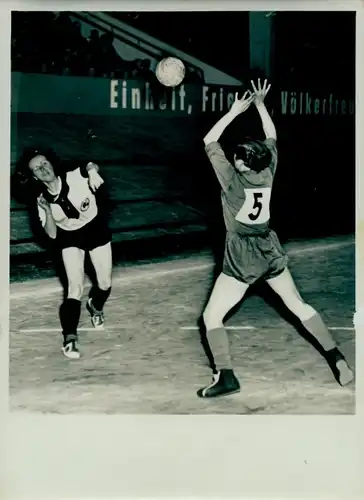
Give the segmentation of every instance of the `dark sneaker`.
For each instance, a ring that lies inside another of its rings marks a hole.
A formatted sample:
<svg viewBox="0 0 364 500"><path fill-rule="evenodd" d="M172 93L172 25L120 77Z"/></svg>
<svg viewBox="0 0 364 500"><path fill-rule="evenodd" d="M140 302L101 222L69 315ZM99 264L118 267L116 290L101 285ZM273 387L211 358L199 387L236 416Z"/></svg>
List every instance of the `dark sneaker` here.
<svg viewBox="0 0 364 500"><path fill-rule="evenodd" d="M354 376L353 372L349 366L345 358L338 348L333 349L325 353L325 357L328 364L333 373L336 380L342 387L348 384L353 380Z"/></svg>
<svg viewBox="0 0 364 500"><path fill-rule="evenodd" d="M199 390L197 393L198 396L202 398L210 398L233 394L240 391L240 386L239 382L234 373L232 369L222 369L213 375L213 379L212 383L208 386Z"/></svg>
<svg viewBox="0 0 364 500"><path fill-rule="evenodd" d="M87 304L87 308L91 316L91 321L95 329L96 328L103 328L104 324L104 315L103 311L97 311L94 307L92 303L92 298L89 298Z"/></svg>
<svg viewBox="0 0 364 500"><path fill-rule="evenodd" d="M65 342L62 348L62 351L65 356L70 359L78 359L80 358L80 354L76 340L68 340L70 341L65 341Z"/></svg>

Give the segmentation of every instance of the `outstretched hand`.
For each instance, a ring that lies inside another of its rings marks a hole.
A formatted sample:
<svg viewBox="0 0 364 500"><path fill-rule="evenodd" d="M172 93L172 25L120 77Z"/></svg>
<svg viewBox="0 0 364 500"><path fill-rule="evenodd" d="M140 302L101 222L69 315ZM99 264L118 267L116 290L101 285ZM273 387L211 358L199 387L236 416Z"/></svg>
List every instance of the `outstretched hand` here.
<svg viewBox="0 0 364 500"><path fill-rule="evenodd" d="M257 105L262 104L272 85L267 83L269 82L265 79L263 84L263 88L261 85L261 81L262 80L258 79L257 87L252 80L251 82L253 90L254 102Z"/></svg>
<svg viewBox="0 0 364 500"><path fill-rule="evenodd" d="M241 99L238 98L238 92L236 92L235 96L235 100L232 105L230 109L233 113L238 114L239 114L246 111L250 106L254 100L255 98L254 94L252 94L250 90L247 90L243 95Z"/></svg>

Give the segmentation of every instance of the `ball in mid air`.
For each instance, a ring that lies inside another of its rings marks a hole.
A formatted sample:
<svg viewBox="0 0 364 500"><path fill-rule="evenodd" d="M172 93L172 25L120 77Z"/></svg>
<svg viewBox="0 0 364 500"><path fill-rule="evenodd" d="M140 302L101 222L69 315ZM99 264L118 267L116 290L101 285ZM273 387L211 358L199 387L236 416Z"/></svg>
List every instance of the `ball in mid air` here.
<svg viewBox="0 0 364 500"><path fill-rule="evenodd" d="M180 84L183 80L185 76L185 67L183 63L180 59L172 57L168 57L161 60L158 64L156 68L156 76L160 83L168 87L174 87Z"/></svg>

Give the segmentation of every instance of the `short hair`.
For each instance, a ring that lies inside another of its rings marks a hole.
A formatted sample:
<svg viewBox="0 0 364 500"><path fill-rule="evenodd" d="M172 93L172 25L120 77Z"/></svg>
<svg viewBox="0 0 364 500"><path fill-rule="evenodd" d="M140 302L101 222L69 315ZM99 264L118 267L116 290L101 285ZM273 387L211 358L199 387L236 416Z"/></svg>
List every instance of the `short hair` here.
<svg viewBox="0 0 364 500"><path fill-rule="evenodd" d="M257 140L250 139L241 144L238 144L235 148L235 159L244 161L244 164L250 169L258 173L268 167L271 163L272 159L272 155L270 150L264 142Z"/></svg>
<svg viewBox="0 0 364 500"><path fill-rule="evenodd" d="M44 156L52 165L56 176L60 175L62 170L60 165L60 161L57 155L51 148L33 147L26 147L23 151L16 164L12 178L11 188L12 194L19 202L27 204L32 203L41 193L43 189L42 183L36 179L35 179L30 170L29 165L30 161L37 156Z"/></svg>

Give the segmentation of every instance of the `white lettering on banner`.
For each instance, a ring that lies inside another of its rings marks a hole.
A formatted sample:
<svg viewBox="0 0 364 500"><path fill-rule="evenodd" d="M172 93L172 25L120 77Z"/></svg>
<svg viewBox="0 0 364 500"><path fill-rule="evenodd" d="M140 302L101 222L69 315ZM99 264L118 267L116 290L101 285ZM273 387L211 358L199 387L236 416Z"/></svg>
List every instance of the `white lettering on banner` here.
<svg viewBox="0 0 364 500"><path fill-rule="evenodd" d="M216 99L217 95L216 92L213 92L211 95L212 99L212 102L211 111L215 112L213 111L215 111L215 107Z"/></svg>
<svg viewBox="0 0 364 500"><path fill-rule="evenodd" d="M211 93L209 86L204 85L202 88L202 97L201 108L202 112L214 112L218 111L221 112L229 110L233 103L235 99L235 93L230 92L225 95L225 89L222 87L219 89L214 88Z"/></svg>
<svg viewBox="0 0 364 500"><path fill-rule="evenodd" d="M183 111L184 111L184 109L185 101L184 101L186 94L185 90L184 85L182 85L179 90L180 102L180 110Z"/></svg>
<svg viewBox="0 0 364 500"><path fill-rule="evenodd" d="M206 110L206 104L208 100L207 91L208 93L209 87L205 86L203 86L202 89L202 111L205 112Z"/></svg>
<svg viewBox="0 0 364 500"><path fill-rule="evenodd" d="M223 99L224 95L223 94L223 89L221 88L220 87L219 103L220 104L219 111L223 111L224 107L224 103Z"/></svg>
<svg viewBox="0 0 364 500"><path fill-rule="evenodd" d="M284 115L298 115L303 116L316 115L320 115L324 116L329 115L341 115L354 114L354 100L342 99L335 99L333 94L321 98L310 94L309 92L300 92L298 96L295 91L281 91L281 99L280 103L281 113Z"/></svg>
<svg viewBox="0 0 364 500"><path fill-rule="evenodd" d="M172 91L171 106L171 110L174 111L176 110L176 99L175 90Z"/></svg>
<svg viewBox="0 0 364 500"><path fill-rule="evenodd" d="M141 92L139 88L133 88L132 91L132 109L141 109Z"/></svg>
<svg viewBox="0 0 364 500"><path fill-rule="evenodd" d="M245 189L246 200L234 219L240 222L249 225L256 225L268 222L270 218L270 210L271 188L267 187L268 188Z"/></svg>
<svg viewBox="0 0 364 500"><path fill-rule="evenodd" d="M146 82L145 87L145 109L148 110L153 110L154 108L154 100L152 99L150 86L149 82Z"/></svg>
<svg viewBox="0 0 364 500"><path fill-rule="evenodd" d="M314 102L314 112L316 115L319 114L320 110L320 100L316 98Z"/></svg>
<svg viewBox="0 0 364 500"><path fill-rule="evenodd" d="M190 93L193 102L197 103L197 112L208 113L223 113L229 110L234 102L236 89L204 85L200 86L194 85L190 87L183 85L177 88L169 89L156 95L149 82L134 86L128 81L111 79L110 84L110 98L109 105L111 109L121 108L125 109L150 111L154 110L183 112L187 114L192 114L192 110L196 113L196 105L192 105L189 98ZM279 92L280 102L274 109L269 109L269 113L281 114L287 116L345 116L354 114L355 104L353 99L338 98L332 94L320 96L307 92L283 90Z"/></svg>
<svg viewBox="0 0 364 500"><path fill-rule="evenodd" d="M118 108L118 104L117 100L118 94L118 87L119 83L118 80L111 80L110 83L110 107L113 108Z"/></svg>
<svg viewBox="0 0 364 500"><path fill-rule="evenodd" d="M308 94L306 92L306 107L305 105L306 114L311 114L311 108L312 100Z"/></svg>
<svg viewBox="0 0 364 500"><path fill-rule="evenodd" d="M297 109L297 105L296 94L294 91L291 96L291 114L295 114Z"/></svg>
<svg viewBox="0 0 364 500"><path fill-rule="evenodd" d="M127 107L127 82L123 81L122 87L122 105L123 109L126 109Z"/></svg>

